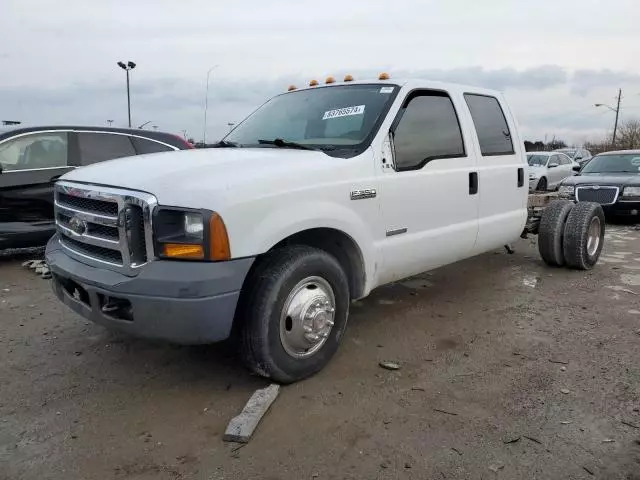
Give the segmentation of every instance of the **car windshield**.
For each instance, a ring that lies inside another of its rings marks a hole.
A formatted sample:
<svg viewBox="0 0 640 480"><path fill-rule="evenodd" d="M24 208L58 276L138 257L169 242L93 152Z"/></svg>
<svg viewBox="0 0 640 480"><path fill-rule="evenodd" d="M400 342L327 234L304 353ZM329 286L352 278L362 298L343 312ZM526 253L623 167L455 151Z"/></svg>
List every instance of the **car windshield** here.
<svg viewBox="0 0 640 480"><path fill-rule="evenodd" d="M321 87L291 92L274 97L257 110L239 125L223 139L222 145L257 148L294 147L306 146L324 150L352 149L366 141L377 126L378 121L388 108L398 89L397 85L365 84Z"/></svg>
<svg viewBox="0 0 640 480"><path fill-rule="evenodd" d="M640 174L640 153L635 154L600 155L598 155L592 158L580 172L584 174L593 173L631 173Z"/></svg>
<svg viewBox="0 0 640 480"><path fill-rule="evenodd" d="M577 150L573 149L560 149L555 151L563 153L573 159L575 156L577 152Z"/></svg>
<svg viewBox="0 0 640 480"><path fill-rule="evenodd" d="M546 166L549 156L547 155L535 154L530 154L526 156L528 161L529 166Z"/></svg>

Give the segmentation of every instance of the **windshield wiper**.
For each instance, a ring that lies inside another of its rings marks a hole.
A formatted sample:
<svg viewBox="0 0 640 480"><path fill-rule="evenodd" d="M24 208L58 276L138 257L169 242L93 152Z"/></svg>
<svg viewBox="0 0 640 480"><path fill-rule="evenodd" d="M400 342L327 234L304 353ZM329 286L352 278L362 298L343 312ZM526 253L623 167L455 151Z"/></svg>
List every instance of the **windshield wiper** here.
<svg viewBox="0 0 640 480"><path fill-rule="evenodd" d="M214 144L213 144L211 148L234 148L238 147L238 144L234 142L224 141L226 140L221 140Z"/></svg>
<svg viewBox="0 0 640 480"><path fill-rule="evenodd" d="M277 138L273 140L269 140L259 139L258 144L273 145L279 148L288 148L306 150L312 150L316 151L319 149L310 146L294 142L287 141L280 138Z"/></svg>

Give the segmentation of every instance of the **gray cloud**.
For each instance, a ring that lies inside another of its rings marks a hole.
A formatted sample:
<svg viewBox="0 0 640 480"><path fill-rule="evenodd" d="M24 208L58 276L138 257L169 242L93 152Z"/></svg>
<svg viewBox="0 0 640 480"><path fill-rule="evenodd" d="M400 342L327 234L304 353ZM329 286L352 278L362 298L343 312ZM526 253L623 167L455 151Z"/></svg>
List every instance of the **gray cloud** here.
<svg viewBox="0 0 640 480"><path fill-rule="evenodd" d="M620 87L631 84L635 86L640 92L640 75L632 72L614 71L607 69L596 70L590 69L582 69L574 72L571 79L571 92L574 94L584 96L592 89L603 86Z"/></svg>
<svg viewBox="0 0 640 480"><path fill-rule="evenodd" d="M606 120L599 111L594 112L592 104L579 99L580 107L579 111L562 109L562 101L571 101L571 95L583 95L592 89L613 85L622 81L633 82L640 77L632 72L614 72L607 70L582 70L570 75L566 69L555 65L543 65L520 70L512 68L490 69L479 67L444 69L398 70L389 69L395 78L416 78L478 85L505 91L519 99L527 99L529 95L535 93L537 99L546 94L550 102L548 111L531 110L521 105L518 112L521 124L529 131L540 132L550 129L566 129L591 131L602 127ZM113 80L98 83L80 82L63 87L0 86L0 118L20 119L29 124L50 124L73 123L101 125L108 119L116 119L116 124L123 125L126 119L126 102L124 74L120 82ZM134 126L150 120L164 130L178 132L185 129L196 139L202 138L202 124L205 89L204 82L172 77L153 79L139 79L135 74L132 78L132 113ZM270 97L285 90L289 83L304 87L310 79L298 73L290 76L264 80L214 79L210 82L208 138L218 138L227 132L227 122L237 122ZM332 72L340 80L345 73L352 73L357 79L376 78L381 69L358 69L349 71L345 70Z"/></svg>

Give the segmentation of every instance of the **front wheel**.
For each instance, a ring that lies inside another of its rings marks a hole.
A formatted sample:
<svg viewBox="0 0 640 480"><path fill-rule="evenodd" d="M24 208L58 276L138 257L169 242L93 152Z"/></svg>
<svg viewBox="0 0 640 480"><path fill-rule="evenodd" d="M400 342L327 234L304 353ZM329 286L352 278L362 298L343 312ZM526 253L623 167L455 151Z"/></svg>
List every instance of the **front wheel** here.
<svg viewBox="0 0 640 480"><path fill-rule="evenodd" d="M325 251L305 246L294 246L275 251L262 260L248 280L241 301L238 320L242 322L241 352L244 360L250 370L281 383L291 383L307 377L321 370L330 360L337 350L346 327L349 303L349 289L346 275L336 259Z"/></svg>

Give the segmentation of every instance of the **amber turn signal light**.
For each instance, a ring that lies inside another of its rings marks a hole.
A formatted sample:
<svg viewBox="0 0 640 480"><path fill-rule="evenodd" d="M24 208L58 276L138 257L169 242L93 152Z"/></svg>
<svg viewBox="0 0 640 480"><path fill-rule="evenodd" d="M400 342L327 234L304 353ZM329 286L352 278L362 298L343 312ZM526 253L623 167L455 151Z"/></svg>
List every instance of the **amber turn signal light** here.
<svg viewBox="0 0 640 480"><path fill-rule="evenodd" d="M163 253L165 257L180 259L204 259L204 249L202 245L194 244L180 244L168 243L163 245Z"/></svg>
<svg viewBox="0 0 640 480"><path fill-rule="evenodd" d="M210 241L210 254L211 260L218 261L229 260L231 256L229 240L225 224L222 219L217 213L213 213L209 223L210 233L209 237Z"/></svg>

